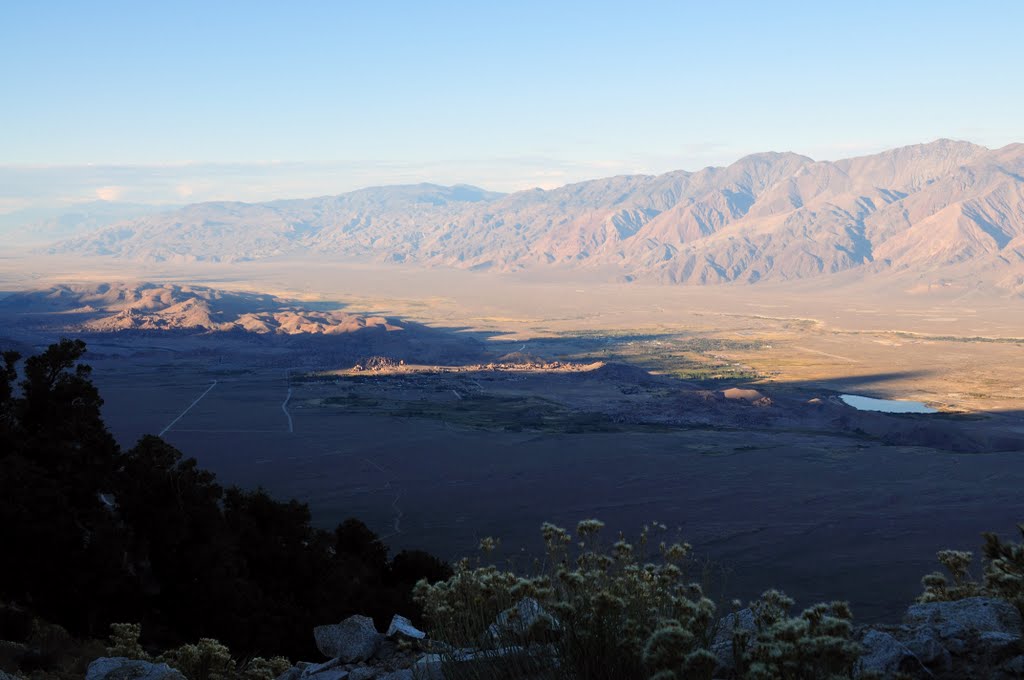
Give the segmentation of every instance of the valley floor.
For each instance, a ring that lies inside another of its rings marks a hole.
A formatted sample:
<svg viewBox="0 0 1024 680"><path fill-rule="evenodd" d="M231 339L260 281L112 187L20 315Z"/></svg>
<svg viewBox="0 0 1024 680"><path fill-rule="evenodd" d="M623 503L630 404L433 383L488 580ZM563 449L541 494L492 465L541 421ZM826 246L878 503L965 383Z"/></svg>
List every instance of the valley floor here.
<svg viewBox="0 0 1024 680"><path fill-rule="evenodd" d="M640 367L658 376L651 385L627 371L604 376L491 375L479 370L423 376L411 368L391 374L345 372L361 357L341 361L295 343L221 342L215 337L97 335L87 338L94 377L106 401L105 418L124 445L145 433L158 433L230 484L266 487L277 495L309 501L317 523L328 527L351 515L363 519L394 548L420 547L450 558L473 553L480 537L501 536L504 556L515 559L538 551L541 521L569 524L593 516L628 534L653 521L665 522L711 561L711 594L748 599L769 586L782 587L801 602L849 598L860 621L897 617L942 548L978 549L982 530L1009 534L1021 518L1019 492L1024 474L1024 304L979 290L892 290L851 281L822 291L814 283L685 289L487 275L320 262L150 268L98 266L88 275L77 261L49 260L30 276L0 263L0 288L8 291L76 280L184 280L224 288L266 292L418 321L449 335L479 341L494 359L508 353L572 363L604 362ZM842 392L923 401L943 411L938 416L874 417L835 404L834 396ZM0 334L28 347L45 342L8 324ZM732 386L768 397L768 405L724 396ZM481 360L468 357L448 363L462 369Z"/></svg>

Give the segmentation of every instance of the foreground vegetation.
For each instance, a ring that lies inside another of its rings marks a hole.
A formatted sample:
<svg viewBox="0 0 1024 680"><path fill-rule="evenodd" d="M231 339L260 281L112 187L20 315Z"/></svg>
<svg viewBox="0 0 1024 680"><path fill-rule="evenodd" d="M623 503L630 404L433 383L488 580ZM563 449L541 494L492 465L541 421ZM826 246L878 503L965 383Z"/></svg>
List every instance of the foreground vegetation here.
<svg viewBox="0 0 1024 680"><path fill-rule="evenodd" d="M769 591L751 605L755 628L743 627L736 615L731 626L720 622L715 603L705 596L703 587L692 580L691 545L651 540L665 526L646 526L634 543L621 536L609 544L601 539L602 522L587 519L578 525L574 534L548 523L542 529L547 554L531 578L490 565L461 561L451 579L433 584L421 581L415 594L423 605L432 636L453 650L470 647L491 653L475 664L460 662L458 651L450 652L450 677L482 680L491 677L608 680L638 679L667 680L710 680L720 664L716 652L730 647L735 676L754 679L850 677L860 649L852 640L852 616L845 603L820 604L792 617L793 601L778 591ZM494 541L486 538L481 547L488 552Z"/></svg>

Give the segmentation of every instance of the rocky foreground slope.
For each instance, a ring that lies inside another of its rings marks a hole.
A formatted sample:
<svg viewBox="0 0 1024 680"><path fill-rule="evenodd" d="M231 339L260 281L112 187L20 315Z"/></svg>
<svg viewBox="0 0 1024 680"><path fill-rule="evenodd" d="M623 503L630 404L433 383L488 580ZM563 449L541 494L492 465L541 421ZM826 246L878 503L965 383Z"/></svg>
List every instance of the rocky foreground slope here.
<svg viewBox="0 0 1024 680"><path fill-rule="evenodd" d="M48 252L99 255L154 261L234 261L300 254L507 271L550 268L595 269L617 278L692 284L800 279L854 270L872 274L907 271L927 274L938 284L946 277L982 279L1005 289L1024 292L1024 143L992 150L966 142L943 140L840 161L817 161L790 152L749 155L727 167L600 179L545 191L538 189L502 195L467 186L419 185L368 189L330 197L251 204L222 202L198 204L170 212L128 220L86 236L56 243Z"/></svg>
<svg viewBox="0 0 1024 680"><path fill-rule="evenodd" d="M861 627L853 636L861 651L852 671L852 678L906 680L983 678L999 680L1021 677L1024 672L1024 647L1021 636L1021 617L1017 610L1005 600L978 597L955 601L911 605L902 624ZM541 666L551 651L526 645L494 645L486 649L449 647L429 640L405 618L396 615L385 635L378 632L370 618L356 615L336 624L318 626L314 632L318 648L328 661L298 663L279 676L276 680L444 680L451 677L504 677L528 680L551 677L541 671L525 672L524 654ZM710 648L717 663L712 675L717 679L748 677L736 671L733 649L734 634L744 632L756 638L759 632L754 613L748 608L721 619ZM164 664L121 657L103 657L90 664L86 680L113 680L128 677L155 680L185 680L185 676ZM548 616L534 600L524 599L513 608L514 615L502 614L489 629L495 640L529 630L540 617ZM806 669L794 664L794 672Z"/></svg>

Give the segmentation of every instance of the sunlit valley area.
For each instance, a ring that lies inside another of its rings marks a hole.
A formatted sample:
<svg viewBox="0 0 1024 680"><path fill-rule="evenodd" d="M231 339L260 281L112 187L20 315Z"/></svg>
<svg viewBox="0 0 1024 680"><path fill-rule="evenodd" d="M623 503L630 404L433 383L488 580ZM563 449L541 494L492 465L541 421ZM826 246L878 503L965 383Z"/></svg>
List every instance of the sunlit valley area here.
<svg viewBox="0 0 1024 680"><path fill-rule="evenodd" d="M760 7L741 19L692 3L507 7L204 6L183 1L149 9L89 1L59 17L28 5L12 9L0 38L10 104L0 115L0 466L0 680L628 680L1024 678L1024 202L1024 158L1013 32L1024 14L1013 2L956 8L907 3L880 29L873 8ZM851 77L877 79L883 57L819 51L872 29L875 43L922 70L869 96L847 90ZM943 47L970 26L998 32L955 61ZM985 86L995 93L988 109L950 100L952 91ZM770 56L744 94L734 87L778 40L797 52ZM722 58L698 65L673 30L686 24L696 48ZM649 38L633 52L609 45L641 28ZM924 21L934 39L908 38L894 27ZM725 21L737 40L727 48L711 30Z"/></svg>

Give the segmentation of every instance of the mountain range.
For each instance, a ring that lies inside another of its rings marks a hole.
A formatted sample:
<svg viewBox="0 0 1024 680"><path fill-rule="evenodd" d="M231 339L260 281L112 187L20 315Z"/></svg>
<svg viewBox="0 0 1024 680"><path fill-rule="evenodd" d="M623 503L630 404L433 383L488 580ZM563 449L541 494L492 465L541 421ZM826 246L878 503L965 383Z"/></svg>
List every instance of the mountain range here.
<svg viewBox="0 0 1024 680"><path fill-rule="evenodd" d="M818 161L793 153L758 153L727 166L652 175L619 176L567 185L553 190L534 189L504 195L465 185L446 187L428 184L372 188L329 197L259 203L213 202L125 220L89 234L56 242L46 252L97 255L152 261L239 261L300 254L326 255L343 259L510 271L556 268L596 270L618 279L687 284L805 279L849 271L918 273L940 282L945 276L985 281L1018 293L1024 292L1024 143L993 150L967 142L946 139L838 161Z"/></svg>

